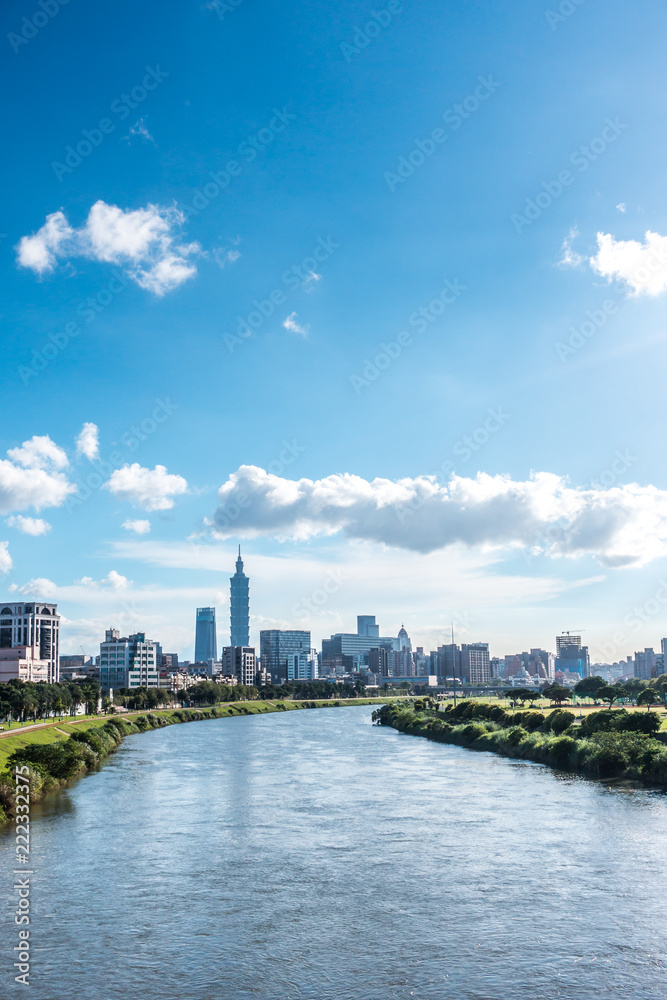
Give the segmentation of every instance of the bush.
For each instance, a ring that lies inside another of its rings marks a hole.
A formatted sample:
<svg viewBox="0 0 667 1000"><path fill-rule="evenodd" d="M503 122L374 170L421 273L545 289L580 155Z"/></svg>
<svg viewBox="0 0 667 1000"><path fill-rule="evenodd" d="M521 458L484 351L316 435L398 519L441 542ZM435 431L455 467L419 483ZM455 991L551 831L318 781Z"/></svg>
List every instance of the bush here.
<svg viewBox="0 0 667 1000"><path fill-rule="evenodd" d="M69 739L61 742L50 744L31 744L14 752L9 758L8 762L12 769L26 763L36 765L38 769L56 779L66 780L74 776L86 766L86 756L85 751L76 740Z"/></svg>
<svg viewBox="0 0 667 1000"><path fill-rule="evenodd" d="M530 732L531 732L541 727L545 721L545 717L542 713L535 711L531 711L524 713L520 713L515 716L515 721L523 728Z"/></svg>
<svg viewBox="0 0 667 1000"><path fill-rule="evenodd" d="M575 715L570 711L561 709L557 709L546 717L546 727L552 731L555 735L559 735L569 728L575 720Z"/></svg>
<svg viewBox="0 0 667 1000"><path fill-rule="evenodd" d="M518 746L527 736L526 731L520 726L516 726L508 731L506 742L511 746Z"/></svg>
<svg viewBox="0 0 667 1000"><path fill-rule="evenodd" d="M548 760L551 766L562 769L567 768L571 761L572 756L577 746L577 741L569 736L560 736L551 741L548 752Z"/></svg>

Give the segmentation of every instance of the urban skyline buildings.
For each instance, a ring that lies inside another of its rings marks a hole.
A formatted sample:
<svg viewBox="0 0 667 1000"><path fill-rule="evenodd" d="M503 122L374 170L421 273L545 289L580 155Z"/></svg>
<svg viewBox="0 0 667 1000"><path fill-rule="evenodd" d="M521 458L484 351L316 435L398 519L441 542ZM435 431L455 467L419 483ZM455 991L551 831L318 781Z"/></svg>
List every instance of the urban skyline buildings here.
<svg viewBox="0 0 667 1000"><path fill-rule="evenodd" d="M239 544L235 573L230 579L230 646L235 647L248 647L250 642L249 611L249 580L243 571L244 567L241 555L241 549Z"/></svg>
<svg viewBox="0 0 667 1000"><path fill-rule="evenodd" d="M210 659L217 660L216 612L215 607L203 607L196 610L196 623L194 656L195 662L207 663Z"/></svg>
<svg viewBox="0 0 667 1000"><path fill-rule="evenodd" d="M44 602L6 602L0 610L0 649L23 647L34 650L34 658L46 663L47 679L49 683L56 683L59 679L60 617L57 612L57 605Z"/></svg>

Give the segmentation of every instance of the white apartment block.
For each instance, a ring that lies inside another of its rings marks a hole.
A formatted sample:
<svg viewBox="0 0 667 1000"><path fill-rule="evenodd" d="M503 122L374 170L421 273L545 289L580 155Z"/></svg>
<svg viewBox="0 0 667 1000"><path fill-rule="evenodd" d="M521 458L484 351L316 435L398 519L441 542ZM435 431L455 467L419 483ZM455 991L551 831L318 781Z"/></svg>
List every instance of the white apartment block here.
<svg viewBox="0 0 667 1000"><path fill-rule="evenodd" d="M6 650L20 647L38 650L37 659L47 662L47 676L45 680L52 684L59 681L59 633L60 617L57 612L57 605L38 602L10 602L0 607L0 650Z"/></svg>
<svg viewBox="0 0 667 1000"><path fill-rule="evenodd" d="M157 657L157 643L152 640L147 640L144 633L136 633L126 637L121 637L117 629L107 629L104 643L100 643L100 685L103 690L111 689L147 687L156 688L160 687Z"/></svg>

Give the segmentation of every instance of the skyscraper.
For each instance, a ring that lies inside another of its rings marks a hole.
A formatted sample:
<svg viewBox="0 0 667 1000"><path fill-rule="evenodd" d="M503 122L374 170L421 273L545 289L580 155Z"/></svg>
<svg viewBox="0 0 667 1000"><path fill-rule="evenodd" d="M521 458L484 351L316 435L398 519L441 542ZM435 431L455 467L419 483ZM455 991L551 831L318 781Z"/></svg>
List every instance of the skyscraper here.
<svg viewBox="0 0 667 1000"><path fill-rule="evenodd" d="M59 679L59 630L60 618L55 604L33 603L9 603L0 609L0 648L7 649L23 646L33 648L37 659L48 663L48 683L56 683Z"/></svg>
<svg viewBox="0 0 667 1000"><path fill-rule="evenodd" d="M195 662L206 663L211 659L217 660L217 642L215 608L197 608L196 615L195 649L194 656Z"/></svg>
<svg viewBox="0 0 667 1000"><path fill-rule="evenodd" d="M291 657L302 653L308 655L311 647L311 632L304 630L285 630L269 629L260 631L260 653L261 667L271 675L274 683L280 683L288 679L288 662Z"/></svg>
<svg viewBox="0 0 667 1000"><path fill-rule="evenodd" d="M243 570L243 564L239 545L239 552L236 564L236 572L230 579L230 645L234 647L249 647L249 581Z"/></svg>

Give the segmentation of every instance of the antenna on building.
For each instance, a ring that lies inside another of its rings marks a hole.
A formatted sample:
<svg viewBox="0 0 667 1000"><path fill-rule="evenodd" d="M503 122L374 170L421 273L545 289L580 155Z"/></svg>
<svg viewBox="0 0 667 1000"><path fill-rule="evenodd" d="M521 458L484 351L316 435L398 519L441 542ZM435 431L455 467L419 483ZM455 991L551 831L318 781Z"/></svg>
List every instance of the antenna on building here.
<svg viewBox="0 0 667 1000"><path fill-rule="evenodd" d="M455 666L456 660L454 646L455 645L454 638L454 626L452 621L451 625L452 651L453 677L454 699L454 708L456 708L456 683Z"/></svg>

